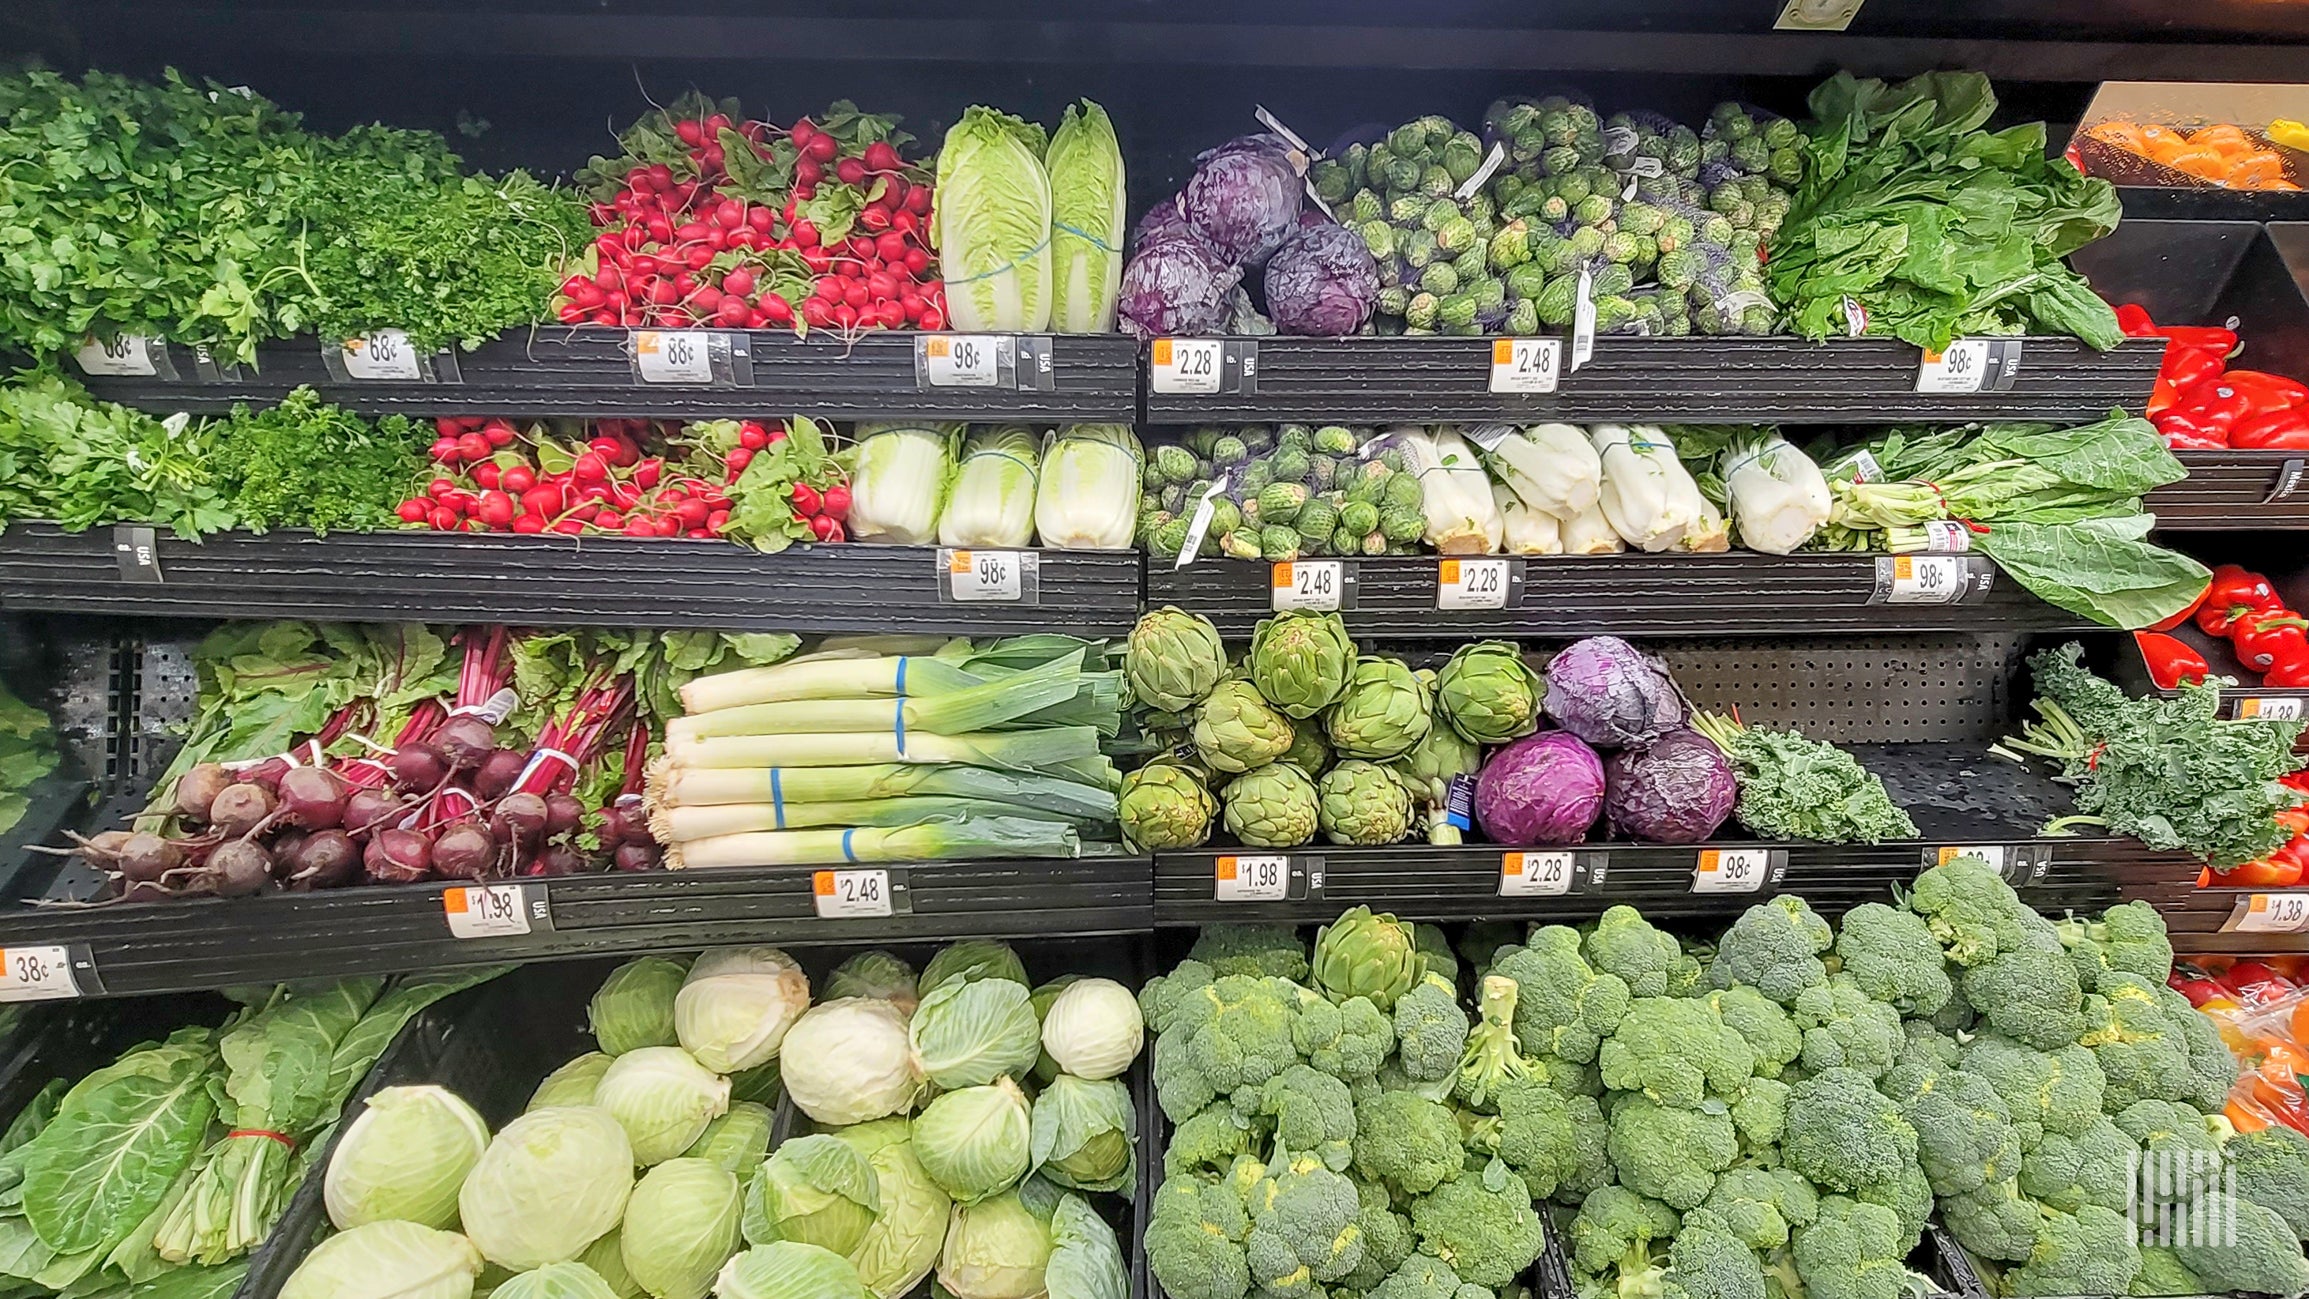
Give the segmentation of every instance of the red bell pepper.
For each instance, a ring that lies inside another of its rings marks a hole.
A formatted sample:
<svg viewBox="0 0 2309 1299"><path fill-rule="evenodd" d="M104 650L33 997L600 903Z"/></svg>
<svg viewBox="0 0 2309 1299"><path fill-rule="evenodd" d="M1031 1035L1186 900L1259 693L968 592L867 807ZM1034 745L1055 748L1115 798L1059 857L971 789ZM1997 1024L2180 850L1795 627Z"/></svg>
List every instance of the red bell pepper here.
<svg viewBox="0 0 2309 1299"><path fill-rule="evenodd" d="M2192 408L2175 405L2154 416L2153 423L2170 447L2177 449L2226 449L2229 445L2229 434L2235 420L2217 421Z"/></svg>
<svg viewBox="0 0 2309 1299"><path fill-rule="evenodd" d="M2175 344L2170 347L2160 369L2160 377L2171 382L2178 395L2198 384L2222 375L2226 367L2222 356L2212 351Z"/></svg>
<svg viewBox="0 0 2309 1299"><path fill-rule="evenodd" d="M2163 326L2154 330L2155 334L2168 338L2175 349L2188 348L2210 352L2218 358L2225 359L2236 352L2239 340L2235 331L2219 327Z"/></svg>
<svg viewBox="0 0 2309 1299"><path fill-rule="evenodd" d="M2281 663L2309 664L2309 635L2304 635L2304 629L2309 629L2309 620L2287 611L2272 616L2256 618L2249 616L2233 627L2231 637L2237 658L2242 665L2256 672L2269 672Z"/></svg>
<svg viewBox="0 0 2309 1299"><path fill-rule="evenodd" d="M2115 306L2115 315L2121 331L2128 337L2146 337L2155 335L2158 330L2146 309L2135 303L2126 303Z"/></svg>
<svg viewBox="0 0 2309 1299"><path fill-rule="evenodd" d="M2309 405L2301 408L2290 408L2254 415L2240 421L2230 432L2230 446L2240 449L2309 449Z"/></svg>
<svg viewBox="0 0 2309 1299"><path fill-rule="evenodd" d="M2294 688L2309 688L2309 660L2290 662L2278 662L2263 674L2263 684L2271 687Z"/></svg>
<svg viewBox="0 0 2309 1299"><path fill-rule="evenodd" d="M2210 666L2203 656L2177 638L2155 631L2134 632L2135 640L2153 683L2160 689L2175 689L2184 684L2192 684L2203 681L2210 673Z"/></svg>
<svg viewBox="0 0 2309 1299"><path fill-rule="evenodd" d="M2309 387L2287 377L2251 370L2228 370L2221 375L2219 387L2232 389L2244 399L2246 414L2257 415L2289 410L2309 410Z"/></svg>
<svg viewBox="0 0 2309 1299"><path fill-rule="evenodd" d="M2150 630L2162 632L2171 630L2189 619L2204 602L2212 589L2209 580L2207 586L2200 590L2186 606L2163 619L2151 625Z"/></svg>
<svg viewBox="0 0 2309 1299"><path fill-rule="evenodd" d="M2234 564L2223 564L2213 569L2209 586L2194 616L2198 627L2208 635L2227 636L2235 622L2250 615L2275 613L2282 609L2282 603L2266 578Z"/></svg>

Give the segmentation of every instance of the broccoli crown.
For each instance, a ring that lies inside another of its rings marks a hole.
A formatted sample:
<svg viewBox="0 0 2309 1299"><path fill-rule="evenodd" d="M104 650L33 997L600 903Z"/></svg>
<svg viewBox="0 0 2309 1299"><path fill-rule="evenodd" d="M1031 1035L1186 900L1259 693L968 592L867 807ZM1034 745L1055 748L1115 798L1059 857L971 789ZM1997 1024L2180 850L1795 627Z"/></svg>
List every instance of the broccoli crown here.
<svg viewBox="0 0 2309 1299"><path fill-rule="evenodd" d="M1342 1282L1343 1287L1360 1292L1368 1292L1385 1280L1413 1254L1415 1247L1408 1218L1394 1211L1392 1198L1385 1187L1377 1183L1359 1182L1357 1186L1359 1205L1357 1220L1363 1239L1363 1257L1356 1267Z"/></svg>
<svg viewBox="0 0 2309 1299"><path fill-rule="evenodd" d="M2076 1042L2087 1027L2081 1009L2083 995L2074 964L2056 943L2031 941L2017 948L2011 948L1965 970L1960 983L1964 997L1993 1027L2027 1046L2049 1051Z"/></svg>
<svg viewBox="0 0 2309 1299"><path fill-rule="evenodd" d="M1178 1006L1214 980L1217 974L1206 964L1191 959L1182 962L1170 972L1150 978L1139 994L1141 1012L1147 1033L1158 1035L1169 1026Z"/></svg>
<svg viewBox="0 0 2309 1299"><path fill-rule="evenodd" d="M1831 1194L1822 1198L1816 1220L1793 1230L1791 1253L1798 1273L1811 1299L1899 1299L1908 1284L1902 1226L1890 1209Z"/></svg>
<svg viewBox="0 0 2309 1299"><path fill-rule="evenodd" d="M1727 1026L1716 1009L1703 999L1655 997L1634 1000L1612 1036L1604 1042L1597 1057L1605 1086L1617 1091L1639 1091L1662 1104L1688 1107L1700 1105L1711 1092L1725 1097L1736 1093L1755 1072L1755 1054L1744 1037Z"/></svg>
<svg viewBox="0 0 2309 1299"><path fill-rule="evenodd" d="M1594 1060L1603 1039L1612 1033L1629 1009L1630 995L1626 983L1615 975L1597 973L1581 955L1578 932L1563 926L1547 926L1534 931L1525 947L1502 948L1491 973L1513 980L1519 987L1514 1009L1514 1030L1526 1054L1556 1056L1579 1064Z"/></svg>
<svg viewBox="0 0 2309 1299"><path fill-rule="evenodd" d="M2004 1100L2021 1132L2024 1146L2033 1144L2042 1133L2059 1132L2077 1136L2091 1127L2102 1115L2106 1081L2093 1051L2075 1045L2051 1052L2037 1052L1997 1033L1986 1033L1974 1039L1963 1048L1962 1068L1987 1080Z"/></svg>
<svg viewBox="0 0 2309 1299"><path fill-rule="evenodd" d="M1917 1160L1918 1136L1894 1102L1878 1092L1867 1074L1851 1069L1833 1068L1796 1084L1790 1097L1787 1130L1782 1147L1785 1164L1823 1188L1847 1192L1893 1180Z"/></svg>
<svg viewBox="0 0 2309 1299"><path fill-rule="evenodd" d="M1215 1103L1196 1113L1174 1129L1164 1154L1163 1165L1166 1179L1180 1178L1198 1172L1223 1176L1237 1157L1248 1152L1252 1138L1251 1126L1228 1102Z"/></svg>
<svg viewBox="0 0 2309 1299"><path fill-rule="evenodd" d="M1154 1067L1158 1098L1166 1114L1175 1122L1183 1122L1216 1098L1246 1087L1258 1087L1298 1060L1293 1041L1295 987L1285 982L1249 976L1224 976L1179 996L1169 1010L1167 1025L1157 1040Z"/></svg>
<svg viewBox="0 0 2309 1299"><path fill-rule="evenodd" d="M1366 1299L1453 1299L1461 1284L1459 1277L1447 1264L1430 1255L1412 1254L1400 1262L1397 1268L1369 1293Z"/></svg>
<svg viewBox="0 0 2309 1299"><path fill-rule="evenodd" d="M1310 972L1307 945L1290 925L1220 924L1201 928L1187 958L1208 965L1215 975L1270 976L1303 983Z"/></svg>
<svg viewBox="0 0 2309 1299"><path fill-rule="evenodd" d="M2208 1117L2186 1103L2147 1098L2133 1103L2112 1115L2115 1126L2138 1143L2144 1156L2154 1160L2159 1191L2169 1186L2183 1199L2210 1185L2222 1173L2224 1141L2233 1130L2224 1117Z"/></svg>
<svg viewBox="0 0 2309 1299"><path fill-rule="evenodd" d="M1748 908L1726 931L1719 942L1709 973L1714 987L1727 988L1738 983L1748 984L1782 1005L1792 1005L1801 992L1826 980L1827 970L1820 956L1831 948L1835 936L1828 922L1813 912L1799 896L1783 894Z"/></svg>
<svg viewBox="0 0 2309 1299"><path fill-rule="evenodd" d="M1419 923L1414 925L1414 948L1426 956L1426 973L1440 977L1449 986L1456 987L1460 970L1460 961L1443 930L1433 924Z"/></svg>
<svg viewBox="0 0 2309 1299"><path fill-rule="evenodd" d="M1872 999L1851 976L1839 973L1824 983L1806 989L1794 1002L1791 1018L1803 1037L1802 1063L1805 1070L1815 1074L1835 1068L1854 1069L1872 1080L1885 1074L1906 1043L1899 1012L1886 1003Z"/></svg>
<svg viewBox="0 0 2309 1299"><path fill-rule="evenodd" d="M1662 1299L1766 1299L1766 1281L1756 1255L1744 1241L1734 1234L1722 1218L1704 1209L1696 1209L1686 1215L1672 1243L1661 1285Z"/></svg>
<svg viewBox="0 0 2309 1299"><path fill-rule="evenodd" d="M2160 981L2155 986L2156 995L2167 1011L2168 1022L2179 1038L2188 1062L2188 1081L2177 1089L2185 1093L2175 1098L2188 1100L2207 1110L2221 1109L2239 1076L2239 1062L2222 1038L2213 1020L2190 1004L2185 996Z"/></svg>
<svg viewBox="0 0 2309 1299"><path fill-rule="evenodd" d="M1853 908L1843 916L1834 951L1843 971L1871 998L1891 1005L1905 1016L1930 1016L1944 1007L1954 991L1939 942L1925 921L1913 913L1872 901Z"/></svg>
<svg viewBox="0 0 2309 1299"><path fill-rule="evenodd" d="M1784 1137L1792 1086L1778 1079L1755 1078L1749 1081L1738 1096L1729 1099L1729 1111L1746 1149L1757 1152L1776 1145Z"/></svg>
<svg viewBox="0 0 2309 1299"><path fill-rule="evenodd" d="M1916 1063L1951 1068L1957 1067L1961 1059L1961 1048L1957 1040L1928 1020L1910 1019L1903 1022L1904 1043L1896 1064Z"/></svg>
<svg viewBox="0 0 2309 1299"><path fill-rule="evenodd" d="M1522 1181L1501 1162L1494 1161L1479 1172L1471 1172L1443 1183L1411 1203L1412 1228L1424 1249L1451 1265L1463 1281L1496 1290L1510 1283L1538 1257L1545 1245L1545 1230Z"/></svg>
<svg viewBox="0 0 2309 1299"><path fill-rule="evenodd" d="M1345 1082L1301 1064L1292 1064L1260 1088L1257 1114L1272 1120L1275 1138L1285 1149L1314 1155L1333 1171L1342 1171L1349 1165L1358 1128L1356 1107Z"/></svg>
<svg viewBox="0 0 2309 1299"><path fill-rule="evenodd" d="M1490 973L1481 980L1478 997L1478 1021L1471 1029L1460 1062L1455 1094L1461 1102L1479 1109L1490 1109L1498 1092L1512 1081L1534 1075L1536 1067L1523 1056L1514 1026L1520 987L1513 979Z"/></svg>
<svg viewBox="0 0 2309 1299"><path fill-rule="evenodd" d="M1246 1198L1252 1222L1243 1246L1251 1278L1264 1292L1274 1295L1312 1294L1316 1283L1335 1282L1354 1269L1361 1259L1362 1239L1357 1220L1360 1203L1354 1183L1310 1155L1292 1155L1278 1147L1277 1156Z"/></svg>
<svg viewBox="0 0 2309 1299"><path fill-rule="evenodd" d="M2134 1226L2123 1215L2089 1204L2073 1215L2045 1209L2033 1248L2025 1260L2003 1274L2007 1293L2015 1297L2125 1294L2142 1267Z"/></svg>
<svg viewBox="0 0 2309 1299"><path fill-rule="evenodd" d="M1413 1091L1386 1091L1355 1106L1353 1114L1353 1159L1356 1172L1366 1179L1383 1181L1403 1195L1422 1195L1460 1172L1464 1159L1459 1125L1450 1109Z"/></svg>
<svg viewBox="0 0 2309 1299"><path fill-rule="evenodd" d="M2101 976L2112 971L2134 974L2152 983L2161 984L2170 976L2174 953L2162 915L2146 902L2135 900L2109 909L2097 920L2071 916L2057 923L2056 929L2086 991L2094 991Z"/></svg>
<svg viewBox="0 0 2309 1299"><path fill-rule="evenodd" d="M1397 1000L1393 1013L1396 1051L1405 1075L1425 1082L1452 1078L1460 1067L1471 1026L1451 983L1431 970L1421 981Z"/></svg>
<svg viewBox="0 0 2309 1299"><path fill-rule="evenodd" d="M1595 970L1616 975L1628 985L1632 997L1641 998L1688 994L1696 988L1700 974L1698 963L1685 954L1675 937L1655 927L1633 906L1617 905L1607 909L1585 941L1584 955Z"/></svg>
<svg viewBox="0 0 2309 1299"><path fill-rule="evenodd" d="M2230 1229L2207 1232L2182 1232L2172 1247L2176 1259L2200 1278L2209 1292L2243 1291L2292 1297L2309 1291L2309 1259L2304 1258L2298 1236L2277 1212L2242 1197L2215 1192L2187 1211L2189 1219Z"/></svg>
<svg viewBox="0 0 2309 1299"><path fill-rule="evenodd" d="M1309 988L1293 987L1296 1015L1291 1028L1292 1047L1316 1070L1350 1082L1375 1075L1395 1047L1395 1030L1391 1019L1366 997L1357 996L1335 1003Z"/></svg>
<svg viewBox="0 0 2309 1299"><path fill-rule="evenodd" d="M1560 1196L1570 1199L1585 1195L1612 1179L1607 1149L1609 1128L1598 1103L1593 1097L1566 1095L1535 1077L1508 1084L1498 1094L1498 1156L1524 1180L1534 1200Z"/></svg>
<svg viewBox="0 0 2309 1299"><path fill-rule="evenodd" d="M1712 1189L1716 1174L1732 1166L1742 1155L1736 1127L1729 1114L1711 1109L1682 1109L1662 1106L1637 1093L1614 1097L1609 1113L1607 1152L1621 1182L1638 1193L1659 1200L1680 1211L1700 1205Z"/></svg>
<svg viewBox="0 0 2309 1299"><path fill-rule="evenodd" d="M1724 1023L1746 1040L1755 1057L1755 1074L1773 1079L1802 1054L1803 1036L1784 1008L1750 985L1737 984L1708 993L1704 999L1715 1009Z"/></svg>
<svg viewBox="0 0 2309 1299"><path fill-rule="evenodd" d="M1743 1165L1723 1171L1701 1207L1718 1217L1729 1231L1755 1250L1771 1250L1787 1245L1792 1227L1811 1222L1818 1213L1819 1195L1810 1183L1790 1169Z"/></svg>
<svg viewBox="0 0 2309 1299"><path fill-rule="evenodd" d="M2203 1280L2185 1266L2169 1247L2141 1246L2140 1251L2142 1266L2129 1291L2133 1296L2163 1296L2198 1295L2206 1293L2208 1288Z"/></svg>
<svg viewBox="0 0 2309 1299"><path fill-rule="evenodd" d="M2080 1134L2049 1133L2023 1156L2018 1181L2019 1191L2052 1208L2071 1213L2088 1204L2122 1212L2128 1205L2133 1157L2139 1153L2139 1142L2104 1116Z"/></svg>
<svg viewBox="0 0 2309 1299"><path fill-rule="evenodd" d="M2026 906L1999 873L1979 857L1963 856L1920 873L1905 899L1906 908L1923 918L1950 960L1968 969L2024 942Z"/></svg>
<svg viewBox="0 0 2309 1299"><path fill-rule="evenodd" d="M1987 1258L2015 1262L2029 1258L2044 1224L2045 1211L2039 1204L2021 1195L2014 1181L2008 1179L1959 1195L1939 1198L1937 1205L1942 1223L1967 1251Z"/></svg>
<svg viewBox="0 0 2309 1299"><path fill-rule="evenodd" d="M2302 1240L2309 1241L2309 1137L2284 1126L2272 1126L2233 1137L2225 1147L2235 1174L2237 1191L2243 1196L2279 1214Z"/></svg>
<svg viewBox="0 0 2309 1299"><path fill-rule="evenodd" d="M1920 1168L1910 1165L1892 1180L1871 1185L1854 1192L1851 1198L1891 1210L1899 1222L1903 1233L1903 1254L1912 1250L1920 1243L1935 1203L1929 1183Z"/></svg>
<svg viewBox="0 0 2309 1299"><path fill-rule="evenodd" d="M1960 1070L1925 1064L1902 1064L1886 1074L1879 1089L1900 1104L1902 1115L1918 1133L1918 1163L1935 1195L1954 1195L2012 1176L2021 1168L2022 1145L2009 1111L1999 1094L1983 1079Z"/></svg>
<svg viewBox="0 0 2309 1299"><path fill-rule="evenodd" d="M1148 1266L1165 1291L1178 1299L1243 1299L1250 1287L1250 1275L1242 1244L1250 1226L1241 1194L1230 1183L1189 1176L1166 1176L1153 1198L1145 1236Z"/></svg>
<svg viewBox="0 0 2309 1299"><path fill-rule="evenodd" d="M1587 1197L1565 1232L1575 1267L1589 1275L1603 1275L1623 1268L1629 1260L1641 1260L1637 1270L1646 1269L1653 1244L1671 1239L1680 1224L1677 1212L1666 1205L1617 1184L1600 1188Z"/></svg>

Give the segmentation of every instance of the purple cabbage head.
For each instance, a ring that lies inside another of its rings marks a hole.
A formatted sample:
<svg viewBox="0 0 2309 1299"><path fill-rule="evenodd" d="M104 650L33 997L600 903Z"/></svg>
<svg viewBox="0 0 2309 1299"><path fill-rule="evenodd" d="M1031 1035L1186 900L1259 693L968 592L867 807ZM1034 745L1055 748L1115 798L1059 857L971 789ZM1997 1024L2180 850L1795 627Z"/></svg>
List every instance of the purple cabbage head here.
<svg viewBox="0 0 2309 1299"><path fill-rule="evenodd" d="M1201 234L1185 216L1177 195L1156 205L1145 214L1134 230L1130 247L1135 250L1166 238L1182 236L1202 240Z"/></svg>
<svg viewBox="0 0 2309 1299"><path fill-rule="evenodd" d="M1503 845L1519 847L1573 844L1582 841L1602 810L1607 786L1602 761L1593 749L1574 736L1559 730L1526 736L1496 751L1479 772L1475 797L1475 817L1488 839Z"/></svg>
<svg viewBox="0 0 2309 1299"><path fill-rule="evenodd" d="M1228 320L1233 293L1241 278L1241 269L1225 261L1209 243L1189 232L1170 235L1139 246L1126 263L1119 287L1118 312L1123 328L1137 337L1222 332Z"/></svg>
<svg viewBox="0 0 2309 1299"><path fill-rule="evenodd" d="M1567 731L1598 748L1643 747L1684 722L1686 705L1663 666L1621 638L1600 635L1575 642L1557 654L1548 664L1544 711Z"/></svg>
<svg viewBox="0 0 2309 1299"><path fill-rule="evenodd" d="M1605 760L1605 814L1617 834L1643 841L1672 844L1696 843L1709 839L1733 812L1738 796L1737 778L1720 747L1692 729L1680 728L1665 733L1647 748L1623 750Z"/></svg>
<svg viewBox="0 0 2309 1299"><path fill-rule="evenodd" d="M1355 334L1371 316L1378 288L1378 268L1361 236L1336 224L1326 223L1302 229L1282 245L1267 262L1264 285L1268 311L1279 333L1331 337Z"/></svg>
<svg viewBox="0 0 2309 1299"><path fill-rule="evenodd" d="M1256 268L1279 247L1296 225L1303 201L1302 174L1278 136L1262 135L1239 138L1197 157L1196 171L1177 200L1186 218L1212 243L1222 258L1234 265Z"/></svg>

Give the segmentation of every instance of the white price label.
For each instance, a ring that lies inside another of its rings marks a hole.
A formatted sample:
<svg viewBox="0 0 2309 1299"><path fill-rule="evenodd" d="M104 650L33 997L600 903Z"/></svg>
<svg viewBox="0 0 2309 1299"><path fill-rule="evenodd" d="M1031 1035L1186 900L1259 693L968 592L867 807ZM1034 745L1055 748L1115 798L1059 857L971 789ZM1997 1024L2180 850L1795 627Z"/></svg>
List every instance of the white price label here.
<svg viewBox="0 0 2309 1299"><path fill-rule="evenodd" d="M819 870L813 874L813 891L816 914L821 918L832 919L889 917L893 914L891 885L888 871L881 869L859 870Z"/></svg>
<svg viewBox="0 0 2309 1299"><path fill-rule="evenodd" d="M82 372L90 376L121 377L150 377L158 374L152 352L156 341L135 335L123 335L107 340L88 339L75 353L75 362Z"/></svg>
<svg viewBox="0 0 2309 1299"><path fill-rule="evenodd" d="M2309 893L2251 894L2228 927L2229 932L2294 933L2309 931Z"/></svg>
<svg viewBox="0 0 2309 1299"><path fill-rule="evenodd" d="M1939 848L1937 854L1937 864L1946 865L1962 857L1974 857L1982 860L1991 867L2001 872L2010 860L2011 852L2005 845L1947 845Z"/></svg>
<svg viewBox="0 0 2309 1299"><path fill-rule="evenodd" d="M1597 311L1593 298L1593 279L1591 270L1583 266L1577 284L1574 313L1570 367L1575 372L1592 359L1597 327Z"/></svg>
<svg viewBox="0 0 2309 1299"><path fill-rule="evenodd" d="M641 331L634 335L635 358L640 379L646 383L683 384L711 384L714 378L708 331Z"/></svg>
<svg viewBox="0 0 2309 1299"><path fill-rule="evenodd" d="M2303 699L2299 697L2246 696L2237 699L2234 715L2239 720L2299 720L2304 716Z"/></svg>
<svg viewBox="0 0 2309 1299"><path fill-rule="evenodd" d="M1276 611L1293 610L1331 612L1341 610L1344 586L1343 565L1337 561L1290 561L1273 564L1271 583L1271 608Z"/></svg>
<svg viewBox="0 0 2309 1299"><path fill-rule="evenodd" d="M1979 392L1990 382L1989 358L1991 345L1987 339L1967 338L1953 340L1944 350L1924 350L1915 388L1918 394L1967 394Z"/></svg>
<svg viewBox="0 0 2309 1299"><path fill-rule="evenodd" d="M1216 861L1214 898L1219 901L1281 901L1287 899L1290 859L1286 856L1221 856Z"/></svg>
<svg viewBox="0 0 2309 1299"><path fill-rule="evenodd" d="M1894 604L1944 604L1956 602L1964 594L1966 567L1962 559L1949 555L1914 554L1890 556L1890 585L1884 596L1884 602Z"/></svg>
<svg viewBox="0 0 2309 1299"><path fill-rule="evenodd" d="M996 336L929 335L922 340L923 375L927 382L933 387L993 387L999 384L999 350L1004 340Z"/></svg>
<svg viewBox="0 0 2309 1299"><path fill-rule="evenodd" d="M1436 607L1440 610L1498 610L1507 606L1512 584L1509 561L1504 559L1444 559L1439 562Z"/></svg>
<svg viewBox="0 0 2309 1299"><path fill-rule="evenodd" d="M1156 393L1176 395L1205 395L1219 393L1223 378L1223 341L1215 339L1181 339L1159 338L1153 341L1151 352L1150 387Z"/></svg>
<svg viewBox="0 0 2309 1299"><path fill-rule="evenodd" d="M1731 849L1727 850L1704 850L1699 854L1692 891L1699 893L1756 892L1764 886L1769 872L1770 854L1766 849Z"/></svg>
<svg viewBox="0 0 2309 1299"><path fill-rule="evenodd" d="M18 946L0 949L0 1002L11 1002L66 999L79 996L68 949L62 945Z"/></svg>
<svg viewBox="0 0 2309 1299"><path fill-rule="evenodd" d="M1561 341L1554 338L1503 338L1493 341L1489 392L1542 394L1556 392L1560 377L1562 354Z"/></svg>
<svg viewBox="0 0 2309 1299"><path fill-rule="evenodd" d="M418 354L403 330L387 329L345 340L341 347L342 366L347 376L355 380L386 380L415 381L422 378Z"/></svg>
<svg viewBox="0 0 2309 1299"><path fill-rule="evenodd" d="M1928 520L1922 526L1926 551L1930 553L1950 554L1967 552L1971 549L1972 531L1964 523L1948 520Z"/></svg>
<svg viewBox="0 0 2309 1299"><path fill-rule="evenodd" d="M444 893L443 900L448 926L453 936L462 939L520 936L531 933L529 910L522 886L517 883L452 887Z"/></svg>
<svg viewBox="0 0 2309 1299"><path fill-rule="evenodd" d="M1535 896L1558 896L1569 892L1573 883L1575 855L1570 852L1509 852L1503 854L1499 892L1501 897Z"/></svg>
<svg viewBox="0 0 2309 1299"><path fill-rule="evenodd" d="M946 567L950 592L956 601L1020 601L1023 595L1023 559L1018 551L954 550L949 552Z"/></svg>

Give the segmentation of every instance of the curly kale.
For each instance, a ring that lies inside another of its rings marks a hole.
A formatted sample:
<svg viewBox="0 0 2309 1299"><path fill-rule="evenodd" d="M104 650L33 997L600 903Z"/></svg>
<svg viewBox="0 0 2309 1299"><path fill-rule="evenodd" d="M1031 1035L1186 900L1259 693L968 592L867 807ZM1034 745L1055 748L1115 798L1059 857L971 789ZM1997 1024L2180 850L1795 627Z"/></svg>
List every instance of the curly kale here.
<svg viewBox="0 0 2309 1299"><path fill-rule="evenodd" d="M1877 843L1889 839L1913 839L1919 834L1911 818L1892 800L1881 779L1840 748L1808 738L1795 730L1766 730L1742 726L1735 721L1704 715L1694 721L1724 749L1734 765L1740 791L1735 813L1742 824L1760 837L1832 843Z"/></svg>

